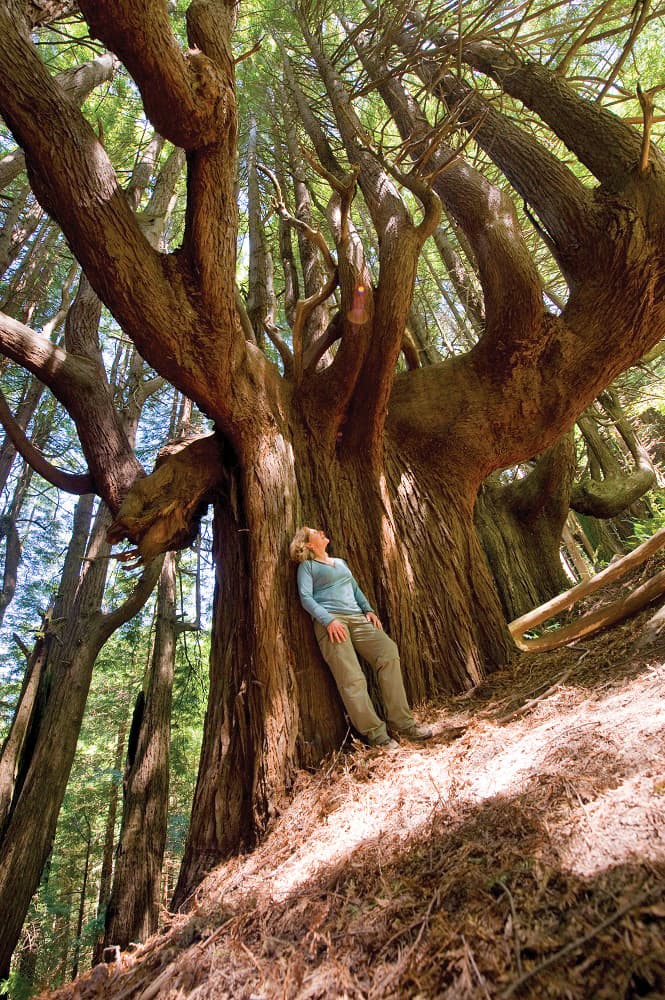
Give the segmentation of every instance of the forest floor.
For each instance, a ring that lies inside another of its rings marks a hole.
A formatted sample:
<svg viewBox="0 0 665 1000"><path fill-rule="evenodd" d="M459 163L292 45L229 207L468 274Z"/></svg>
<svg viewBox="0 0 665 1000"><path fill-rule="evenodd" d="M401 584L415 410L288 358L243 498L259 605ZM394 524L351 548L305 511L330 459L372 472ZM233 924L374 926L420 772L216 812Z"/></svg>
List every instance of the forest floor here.
<svg viewBox="0 0 665 1000"><path fill-rule="evenodd" d="M327 759L317 773L299 773L291 800L259 848L218 868L204 882L188 915L169 915L163 932L107 968L101 965L76 983L49 995L53 998L130 1000L364 998L608 998L665 997L665 645L643 649L638 642L651 611L596 637L550 654L524 655L467 695L448 698L420 713L436 730L433 740L388 753L356 745Z"/></svg>

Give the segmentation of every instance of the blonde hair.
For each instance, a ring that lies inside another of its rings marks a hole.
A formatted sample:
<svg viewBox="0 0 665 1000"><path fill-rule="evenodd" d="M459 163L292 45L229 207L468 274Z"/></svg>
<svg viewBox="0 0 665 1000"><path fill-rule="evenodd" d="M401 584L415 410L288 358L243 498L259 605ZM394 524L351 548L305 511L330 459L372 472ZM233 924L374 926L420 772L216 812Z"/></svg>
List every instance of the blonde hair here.
<svg viewBox="0 0 665 1000"><path fill-rule="evenodd" d="M310 530L308 527L301 527L295 534L290 544L289 549L290 558L295 562L300 563L312 558L312 553L309 548Z"/></svg>

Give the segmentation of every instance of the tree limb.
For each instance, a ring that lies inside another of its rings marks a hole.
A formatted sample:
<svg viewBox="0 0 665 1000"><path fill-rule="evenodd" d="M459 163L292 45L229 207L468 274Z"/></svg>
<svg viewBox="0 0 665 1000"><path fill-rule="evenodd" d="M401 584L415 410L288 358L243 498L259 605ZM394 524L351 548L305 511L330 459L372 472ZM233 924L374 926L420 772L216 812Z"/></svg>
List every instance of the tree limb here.
<svg viewBox="0 0 665 1000"><path fill-rule="evenodd" d="M162 259L145 238L121 188L105 150L79 110L75 108L41 62L33 46L20 34L5 5L0 6L0 53L4 85L0 89L0 110L26 155L29 178L37 198L58 221L96 291L125 329L132 332L144 357L162 371L166 366L177 380L178 366L166 364L169 354L165 347L173 316L177 314L187 323L187 301L174 294L163 268ZM194 316L190 308L191 326L195 327ZM138 270L142 281L133 280ZM73 187L78 195L72 198Z"/></svg>
<svg viewBox="0 0 665 1000"><path fill-rule="evenodd" d="M436 173L433 186L444 206L468 238L476 258L485 299L486 319L485 338L504 344L508 336L518 339L525 335L533 347L533 330L543 310L539 278L519 228L514 206L506 193L492 184L469 164L457 158L453 150L443 141L431 153L428 165L435 172L440 165L446 165L445 171ZM379 84L379 91L397 125L402 139L409 142L411 157L417 159L429 146L430 126L417 103L397 79L391 78ZM506 287L511 287L511 296L506 295Z"/></svg>
<svg viewBox="0 0 665 1000"><path fill-rule="evenodd" d="M639 159L640 141L637 133L609 110L579 96L568 83L554 72L535 62L525 62L520 59L515 50L488 40L473 40L462 44L462 59L470 66L494 79L506 93L519 100L548 124L564 143L601 182L609 182L625 175ZM442 45L444 50L455 51L459 44L458 33L449 31L435 31L434 36Z"/></svg>
<svg viewBox="0 0 665 1000"><path fill-rule="evenodd" d="M582 583L510 623L509 627L514 640L520 649L537 651L543 648L557 648L546 644L547 636L537 640L526 640L522 638L524 632L533 628L571 606L584 597L588 597L605 585L618 579L653 555L665 544L665 529L661 529L626 556L612 564L589 580ZM561 642L554 638L560 646L580 635L587 634L598 621L609 625L610 618L605 615L605 610L611 616L624 605L629 607L628 615L642 606L639 602L646 593L649 601L655 599L665 585L665 570L633 593L634 600L624 599L607 606L558 632ZM578 625L582 628L582 632L573 631ZM620 620L620 617L611 617L612 622Z"/></svg>
<svg viewBox="0 0 665 1000"><path fill-rule="evenodd" d="M16 449L30 466L49 483L71 494L78 495L95 492L95 486L91 474L75 474L57 468L48 461L38 449L34 447L12 415L3 393L0 390L0 420L6 432Z"/></svg>
<svg viewBox="0 0 665 1000"><path fill-rule="evenodd" d="M157 131L175 145L187 151L219 143L220 128L225 127L226 101L226 81L222 79L210 57L195 49L184 53L172 30L166 4L157 0L147 0L139 5L130 0L80 0L79 5L93 36L98 38L121 59L138 86L146 113ZM224 54L230 60L230 51Z"/></svg>
<svg viewBox="0 0 665 1000"><path fill-rule="evenodd" d="M96 366L89 360L72 355L23 324L0 311L0 351L18 364L27 369L49 387L56 397L67 408L70 395L70 389L72 382L85 392L86 386L92 387L97 376Z"/></svg>
<svg viewBox="0 0 665 1000"><path fill-rule="evenodd" d="M566 274L570 275L576 264L588 269L586 258L579 254L580 233L589 241L596 233L590 225L594 220L591 196L570 170L539 141L525 132L478 95L467 85L451 74L434 73L430 63L422 63L418 68L422 78L454 108L460 107L459 121L466 128L472 130L476 141L538 215L545 230L548 242Z"/></svg>
<svg viewBox="0 0 665 1000"><path fill-rule="evenodd" d="M115 610L100 616L97 625L102 636L108 637L119 627L128 621L141 610L156 585L159 578L164 560L163 555L152 559L145 568L136 586L126 601Z"/></svg>

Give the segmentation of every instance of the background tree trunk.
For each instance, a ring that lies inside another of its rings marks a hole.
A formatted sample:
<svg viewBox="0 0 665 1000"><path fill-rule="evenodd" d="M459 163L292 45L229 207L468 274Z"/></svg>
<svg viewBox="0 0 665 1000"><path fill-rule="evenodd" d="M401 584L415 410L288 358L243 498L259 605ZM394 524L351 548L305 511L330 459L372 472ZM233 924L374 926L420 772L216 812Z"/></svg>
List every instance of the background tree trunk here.
<svg viewBox="0 0 665 1000"><path fill-rule="evenodd" d="M484 483L479 493L475 511L475 521L485 553L496 582L505 614L509 622L545 602L569 586L560 558L562 531L569 512L570 497L576 462L572 431L541 457L528 475L509 484L502 484L498 477L492 477Z"/></svg>
<svg viewBox="0 0 665 1000"><path fill-rule="evenodd" d="M158 928L161 871L167 832L171 711L176 635L176 556L170 553L165 557L158 586L156 634L136 733L131 733L124 786L123 815L112 890L106 917L105 946L113 944L125 949L131 941L143 941Z"/></svg>

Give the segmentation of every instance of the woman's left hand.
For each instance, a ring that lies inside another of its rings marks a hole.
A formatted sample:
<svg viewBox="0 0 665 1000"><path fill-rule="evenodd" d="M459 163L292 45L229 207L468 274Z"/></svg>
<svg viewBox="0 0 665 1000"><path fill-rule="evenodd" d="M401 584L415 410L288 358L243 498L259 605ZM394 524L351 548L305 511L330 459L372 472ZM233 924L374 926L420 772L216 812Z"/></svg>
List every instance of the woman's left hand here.
<svg viewBox="0 0 665 1000"><path fill-rule="evenodd" d="M372 612L367 612L365 615L366 619L374 625L378 630L383 630L382 624L380 620L376 614Z"/></svg>

